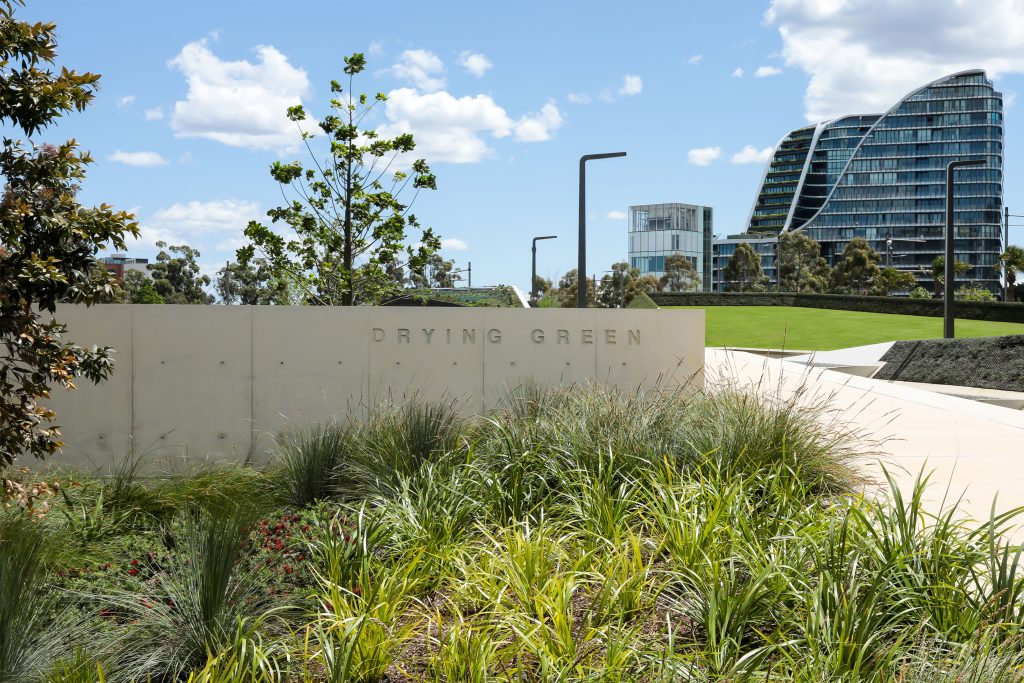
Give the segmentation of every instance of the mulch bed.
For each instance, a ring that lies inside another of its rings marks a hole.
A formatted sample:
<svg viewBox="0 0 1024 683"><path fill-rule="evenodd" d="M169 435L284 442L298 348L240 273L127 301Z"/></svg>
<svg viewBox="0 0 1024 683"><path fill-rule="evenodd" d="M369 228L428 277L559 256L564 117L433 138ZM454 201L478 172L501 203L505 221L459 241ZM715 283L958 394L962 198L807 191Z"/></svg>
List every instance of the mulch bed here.
<svg viewBox="0 0 1024 683"><path fill-rule="evenodd" d="M897 341L881 359L885 364L874 377L880 379L930 383L1024 392L1024 335L947 340Z"/></svg>

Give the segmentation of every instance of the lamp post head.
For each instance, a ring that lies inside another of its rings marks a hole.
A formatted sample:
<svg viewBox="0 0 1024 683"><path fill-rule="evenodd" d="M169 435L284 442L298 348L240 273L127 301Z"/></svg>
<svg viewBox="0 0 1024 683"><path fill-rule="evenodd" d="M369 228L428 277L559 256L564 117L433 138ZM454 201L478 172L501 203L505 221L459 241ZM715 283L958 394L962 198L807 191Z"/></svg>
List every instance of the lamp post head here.
<svg viewBox="0 0 1024 683"><path fill-rule="evenodd" d="M626 152L615 152L611 153L588 154L581 156L580 160L581 164L587 161L593 160L628 156Z"/></svg>

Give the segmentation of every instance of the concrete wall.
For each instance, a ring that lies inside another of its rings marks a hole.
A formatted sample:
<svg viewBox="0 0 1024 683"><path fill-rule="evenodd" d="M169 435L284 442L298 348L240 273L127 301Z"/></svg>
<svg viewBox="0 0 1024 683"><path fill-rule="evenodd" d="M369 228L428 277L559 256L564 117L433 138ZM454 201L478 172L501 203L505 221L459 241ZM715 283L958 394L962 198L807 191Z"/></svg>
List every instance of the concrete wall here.
<svg viewBox="0 0 1024 683"><path fill-rule="evenodd" d="M627 390L659 381L683 382L698 374L695 384L703 384L704 311L610 310L597 309L375 308L102 305L60 307L55 317L68 325L70 338L83 345L109 345L115 349L116 370L110 380L95 386L84 380L75 392L56 390L49 404L56 410L66 445L54 461L97 470L133 451L163 462L199 458L264 460L279 429L364 410L381 401L401 401L415 394L428 399L451 397L461 400L469 413L493 407L506 390L527 380L565 384L593 378Z"/></svg>

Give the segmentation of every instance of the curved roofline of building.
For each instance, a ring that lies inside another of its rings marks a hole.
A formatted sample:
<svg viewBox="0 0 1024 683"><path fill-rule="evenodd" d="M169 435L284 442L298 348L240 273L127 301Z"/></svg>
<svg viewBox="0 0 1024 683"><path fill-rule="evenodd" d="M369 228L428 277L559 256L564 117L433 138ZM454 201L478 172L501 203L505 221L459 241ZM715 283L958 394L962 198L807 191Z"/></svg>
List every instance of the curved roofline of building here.
<svg viewBox="0 0 1024 683"><path fill-rule="evenodd" d="M831 199L833 195L840 185L842 179L848 171L850 166L868 138L872 135L876 127L908 100L915 95L942 82L961 76L977 74L988 76L983 69L967 69L938 78L912 91L901 98L883 114L879 118L868 130L854 149L839 175L835 184L825 199L821 207L796 230L802 230L820 215ZM798 195L794 195L794 202L798 201ZM782 232L788 231L784 225Z"/></svg>

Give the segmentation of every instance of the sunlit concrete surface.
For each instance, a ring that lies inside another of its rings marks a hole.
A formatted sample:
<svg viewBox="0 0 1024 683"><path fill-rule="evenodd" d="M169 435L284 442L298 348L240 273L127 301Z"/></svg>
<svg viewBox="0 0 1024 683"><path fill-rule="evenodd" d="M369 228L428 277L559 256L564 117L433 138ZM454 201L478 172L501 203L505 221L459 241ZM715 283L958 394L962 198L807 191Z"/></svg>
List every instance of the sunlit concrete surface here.
<svg viewBox="0 0 1024 683"><path fill-rule="evenodd" d="M801 401L830 405L828 416L838 430L844 425L858 433L864 454L859 461L866 475L879 482L884 481L880 465L885 464L905 491L922 470L932 472L928 506L937 511L944 500L954 500L963 495L962 508L976 519L988 519L995 498L1000 512L1024 505L1024 412L866 377L850 375L788 359L782 360L736 351L710 348L706 350L707 384L731 380L769 397L773 395L785 398L801 391Z"/></svg>

